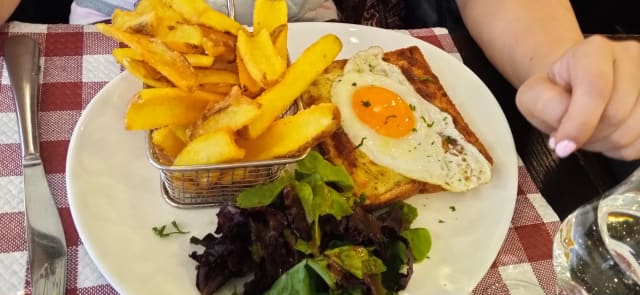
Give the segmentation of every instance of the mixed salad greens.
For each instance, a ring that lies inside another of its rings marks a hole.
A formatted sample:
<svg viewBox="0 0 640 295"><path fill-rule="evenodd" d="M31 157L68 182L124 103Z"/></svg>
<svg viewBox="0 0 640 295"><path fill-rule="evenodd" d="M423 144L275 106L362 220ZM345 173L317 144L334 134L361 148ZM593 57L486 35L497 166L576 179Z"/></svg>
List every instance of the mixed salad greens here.
<svg viewBox="0 0 640 295"><path fill-rule="evenodd" d="M424 228L411 228L411 224L417 216L417 209L407 203L401 202L373 211L367 211L362 205L365 196L355 196L352 192L353 182L344 168L333 165L316 152L312 152L298 163L295 172L288 172L274 182L253 187L244 191L238 196L236 206L224 206L217 212L218 221L216 231L201 238L191 237L191 243L204 246L203 253L192 252L189 256L198 263L196 285L201 294L212 294L232 278L253 275L252 279L244 284L244 294L394 294L406 288L413 271L413 263L427 258L431 245L430 233Z"/></svg>

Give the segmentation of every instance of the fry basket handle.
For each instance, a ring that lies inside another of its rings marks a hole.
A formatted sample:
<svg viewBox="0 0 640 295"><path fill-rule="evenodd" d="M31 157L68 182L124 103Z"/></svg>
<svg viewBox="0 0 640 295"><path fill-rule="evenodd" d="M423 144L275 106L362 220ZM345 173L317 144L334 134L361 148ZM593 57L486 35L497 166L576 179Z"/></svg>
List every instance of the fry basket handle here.
<svg viewBox="0 0 640 295"><path fill-rule="evenodd" d="M235 20L235 0L227 0L227 14L230 18Z"/></svg>

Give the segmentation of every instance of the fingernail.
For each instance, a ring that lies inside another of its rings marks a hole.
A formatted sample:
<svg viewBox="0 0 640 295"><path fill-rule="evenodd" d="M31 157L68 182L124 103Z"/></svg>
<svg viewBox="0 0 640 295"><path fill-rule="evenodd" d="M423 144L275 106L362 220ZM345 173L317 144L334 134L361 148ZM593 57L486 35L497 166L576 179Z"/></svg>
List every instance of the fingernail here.
<svg viewBox="0 0 640 295"><path fill-rule="evenodd" d="M555 151L558 157L563 158L567 157L568 156L576 150L576 145L573 141L567 140L561 140L555 147Z"/></svg>
<svg viewBox="0 0 640 295"><path fill-rule="evenodd" d="M550 149L555 149L556 145L556 142L554 137L552 136L549 138L548 145Z"/></svg>

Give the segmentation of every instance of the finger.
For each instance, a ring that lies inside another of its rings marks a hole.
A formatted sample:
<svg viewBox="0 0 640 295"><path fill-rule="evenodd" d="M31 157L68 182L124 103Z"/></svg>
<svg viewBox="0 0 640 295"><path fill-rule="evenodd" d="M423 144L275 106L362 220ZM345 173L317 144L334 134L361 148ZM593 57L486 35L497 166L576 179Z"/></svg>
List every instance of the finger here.
<svg viewBox="0 0 640 295"><path fill-rule="evenodd" d="M531 78L521 85L516 95L516 104L519 110L532 125L544 132L548 134L556 130L569 104L570 94L565 90L554 83L546 76L536 76Z"/></svg>
<svg viewBox="0 0 640 295"><path fill-rule="evenodd" d="M635 106L629 109L633 110L624 123L606 137L592 144L588 144L583 148L593 151L609 151L622 150L632 145L637 141L640 140L640 97L635 102Z"/></svg>
<svg viewBox="0 0 640 295"><path fill-rule="evenodd" d="M628 146L622 149L613 150L602 153L609 157L627 161L635 160L640 158L640 140L636 140L635 142Z"/></svg>
<svg viewBox="0 0 640 295"><path fill-rule="evenodd" d="M624 42L617 42L614 48L615 55L613 88L611 98L604 111L598 127L591 138L590 142L597 142L607 138L608 135L616 131L627 119L632 113L637 102L640 97L640 43L633 41L628 41Z"/></svg>
<svg viewBox="0 0 640 295"><path fill-rule="evenodd" d="M566 157L589 140L596 128L611 94L613 82L613 64L612 51L609 43L602 37L591 37L580 46L573 50L552 67L551 77L561 85L566 87L566 82L569 81L572 93L568 108L560 123L556 132L555 140L558 144L555 148L556 154L560 157Z"/></svg>

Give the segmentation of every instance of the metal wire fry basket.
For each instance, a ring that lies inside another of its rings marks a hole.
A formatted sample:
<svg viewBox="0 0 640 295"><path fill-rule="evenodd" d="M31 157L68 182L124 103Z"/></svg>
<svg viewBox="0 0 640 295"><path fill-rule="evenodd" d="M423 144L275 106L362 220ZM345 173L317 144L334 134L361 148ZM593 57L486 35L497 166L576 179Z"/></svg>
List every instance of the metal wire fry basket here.
<svg viewBox="0 0 640 295"><path fill-rule="evenodd" d="M180 208L186 208L216 206L220 206L234 203L237 196L240 192L255 185L270 182L278 178L287 164L293 163L305 157L310 149L305 150L301 155L294 157L260 161L244 162L211 165L177 166L169 165L162 161L162 155L154 146L151 139L153 131L149 131L146 138L147 156L151 164L159 170L161 181L161 193L163 197L170 205ZM302 109L302 102L298 99L282 116L295 114L298 110Z"/></svg>
<svg viewBox="0 0 640 295"><path fill-rule="evenodd" d="M216 206L234 203L237 196L240 192L255 185L270 182L278 178L287 164L293 163L305 157L311 149L308 149L296 157L259 161L209 165L185 166L172 166L163 160L163 155L154 147L151 137L153 131L149 131L146 138L147 156L151 164L159 170L161 181L161 193L163 197L170 205L180 208L186 208ZM292 104L282 116L292 115L303 108L301 100L297 98L296 103ZM235 0L227 0L227 14L235 20Z"/></svg>

